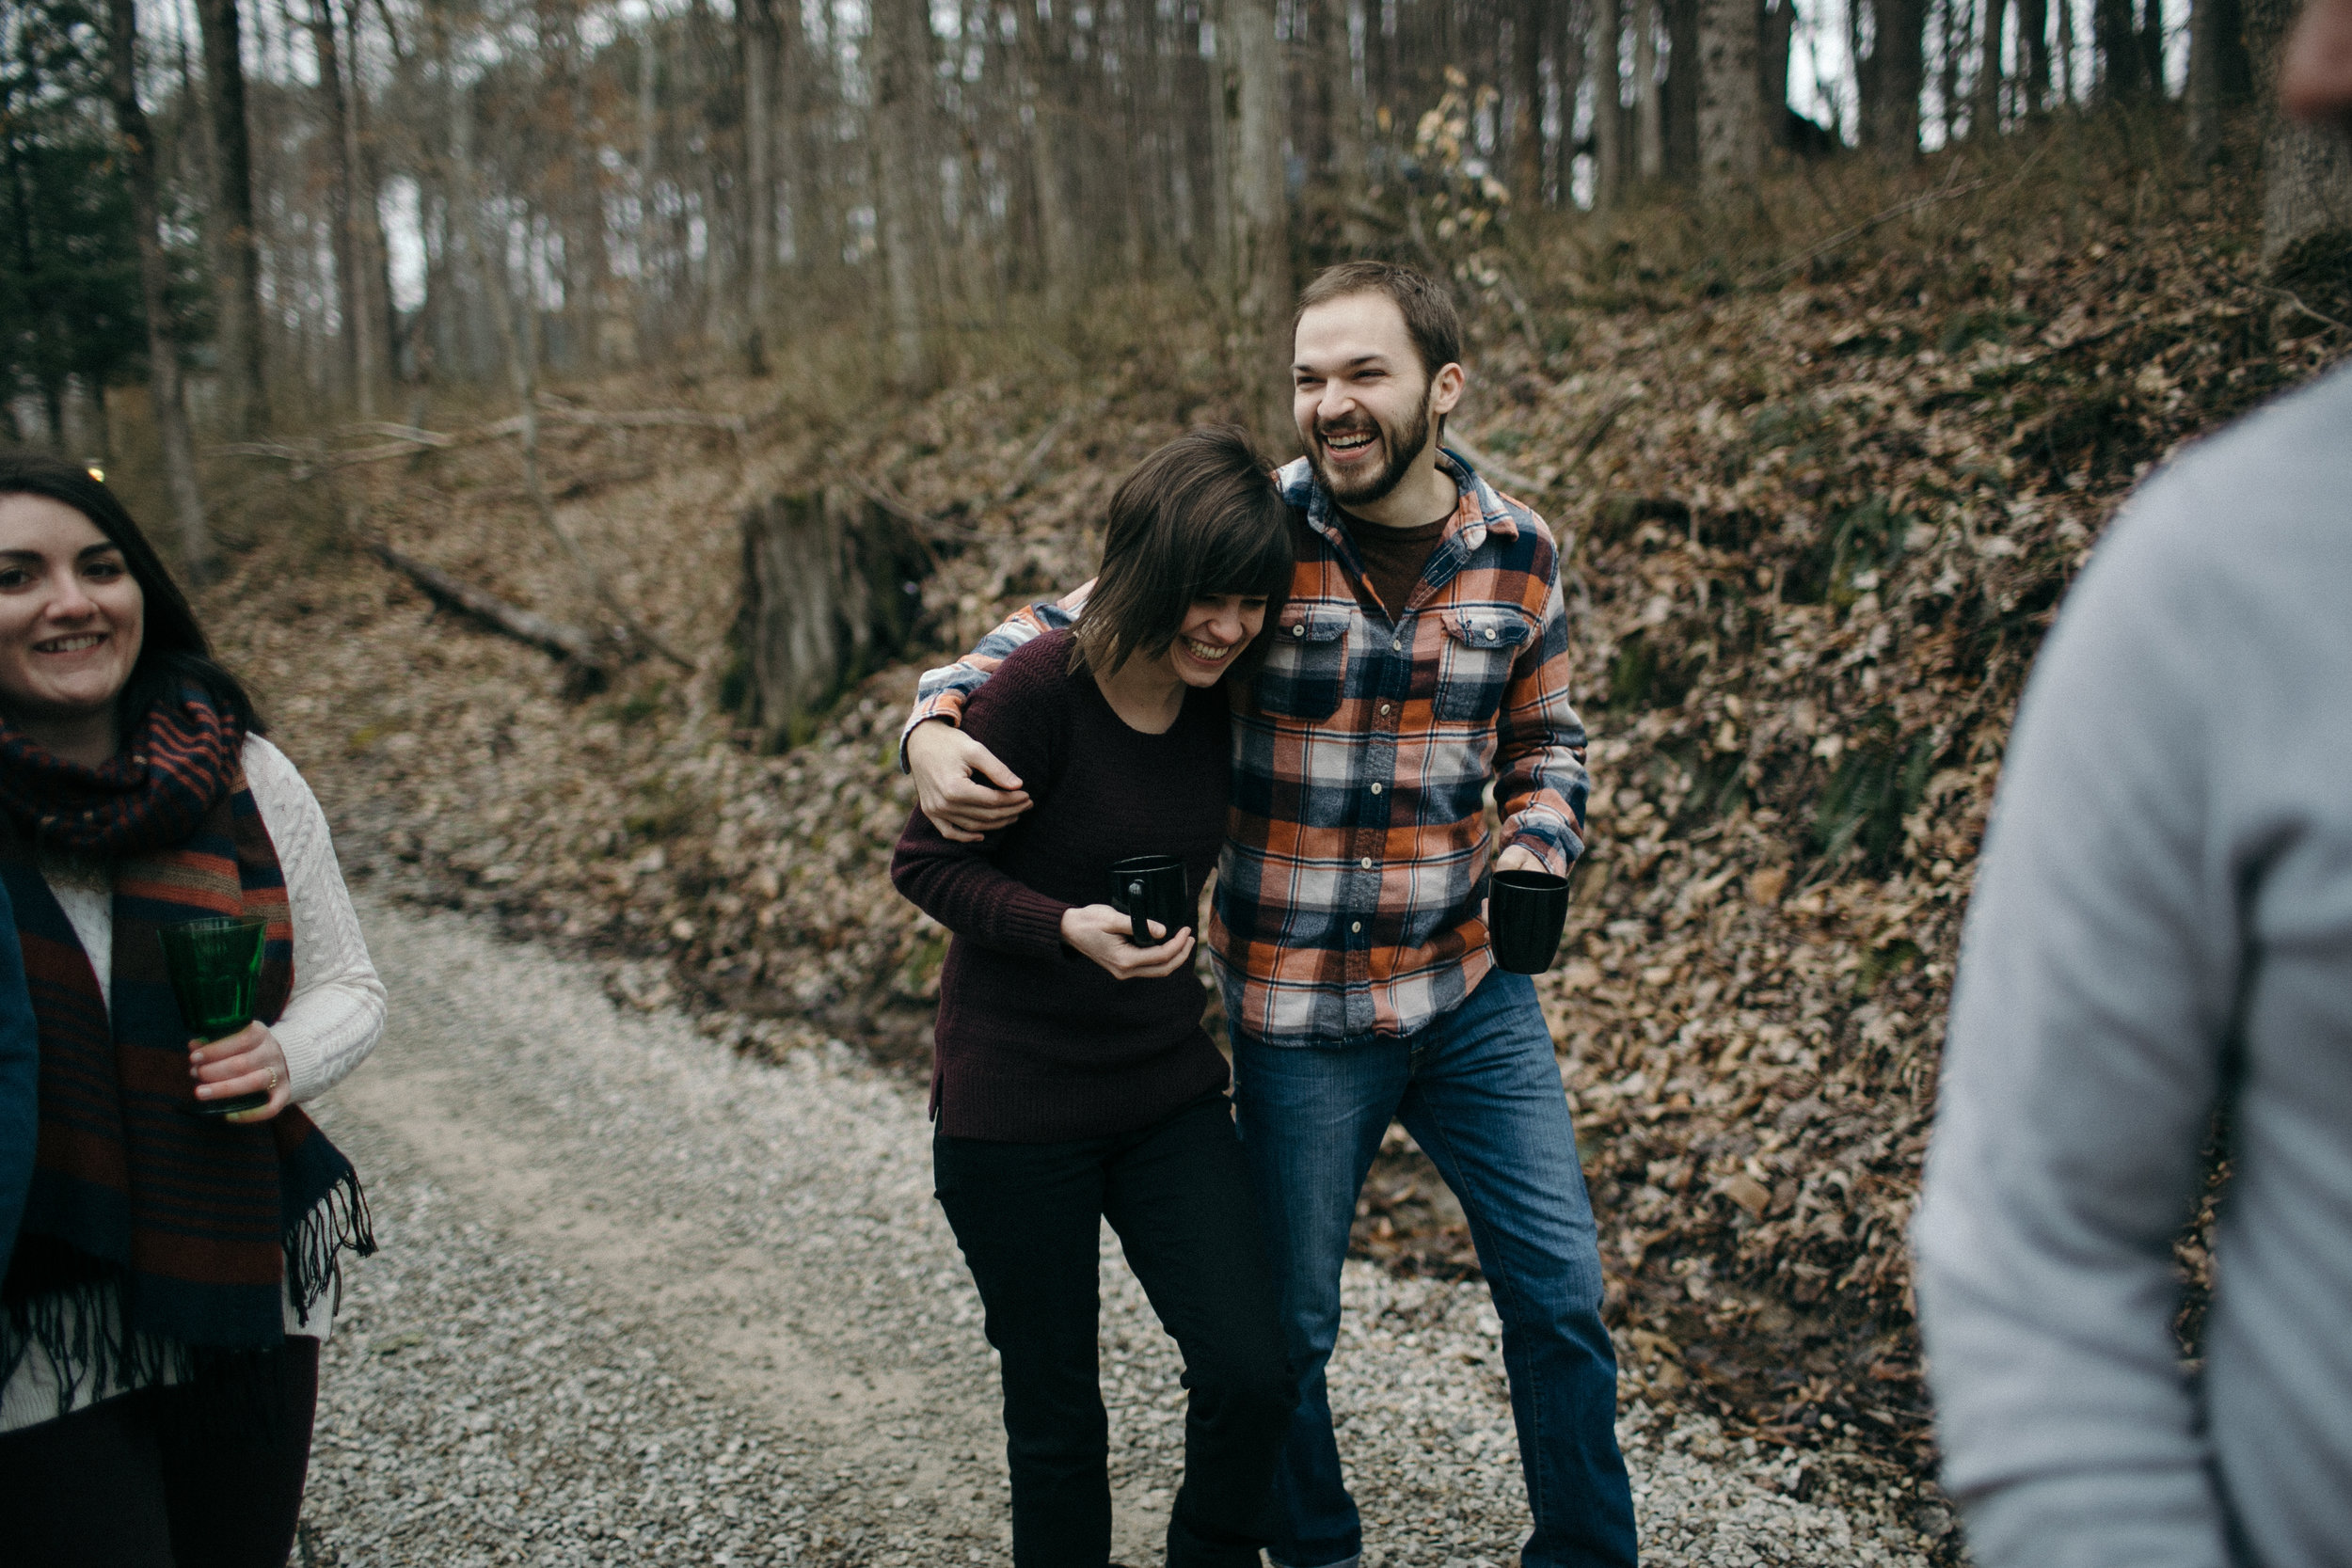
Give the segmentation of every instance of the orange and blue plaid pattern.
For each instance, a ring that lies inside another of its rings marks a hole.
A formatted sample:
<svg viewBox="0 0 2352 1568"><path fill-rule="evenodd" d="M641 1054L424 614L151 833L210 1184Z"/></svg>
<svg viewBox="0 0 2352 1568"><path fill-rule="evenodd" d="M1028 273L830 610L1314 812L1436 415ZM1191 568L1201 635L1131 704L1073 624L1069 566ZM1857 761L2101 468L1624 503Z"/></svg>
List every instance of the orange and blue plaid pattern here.
<svg viewBox="0 0 2352 1568"><path fill-rule="evenodd" d="M1338 1046L1413 1034L1463 1000L1491 968L1483 913L1491 852L1483 812L1488 782L1503 818L1502 845L1522 844L1559 874L1582 851L1586 732L1569 699L1568 632L1554 541L1538 515L1496 491L1449 451L1459 503L1409 601L1395 609L1380 605L1329 497L1302 458L1279 473L1285 497L1307 520L1293 587L1262 671L1232 696L1234 752L1229 840L1219 868L1209 942L1231 1022L1269 1044ZM1089 589L1015 613L958 663L925 673L907 725L959 717L963 701L1015 647L1076 619Z"/></svg>

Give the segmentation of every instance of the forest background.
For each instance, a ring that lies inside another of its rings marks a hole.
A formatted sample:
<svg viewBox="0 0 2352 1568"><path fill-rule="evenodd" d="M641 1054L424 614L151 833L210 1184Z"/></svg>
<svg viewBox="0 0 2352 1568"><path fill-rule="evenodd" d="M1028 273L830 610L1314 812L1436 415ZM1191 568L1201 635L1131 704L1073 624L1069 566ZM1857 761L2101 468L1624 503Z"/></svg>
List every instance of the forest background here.
<svg viewBox="0 0 2352 1568"><path fill-rule="evenodd" d="M2049 613L2128 487L2178 445L2352 351L2352 151L2265 107L2292 0L10 0L0 15L0 434L103 466L168 544L333 813L352 874L608 955L617 999L693 1006L711 1034L770 1057L843 1038L919 1072L945 936L892 895L882 867L910 800L893 749L914 670L1091 570L1101 501L1134 460L1189 423L1234 418L1291 453L1283 366L1291 293L1316 266L1359 254L1413 261L1454 287L1474 347L1456 447L1553 521L1577 620L1597 792L1568 946L1544 986L1600 1215L1629 1398L1706 1406L1746 1432L1914 1481L1931 1456L1901 1244L1926 1137L1959 916L2017 692ZM1403 1270L1475 1272L1457 1212L1399 1133L1365 1195L1359 1247ZM2207 1262L2195 1227L2181 1243L2190 1338Z"/></svg>

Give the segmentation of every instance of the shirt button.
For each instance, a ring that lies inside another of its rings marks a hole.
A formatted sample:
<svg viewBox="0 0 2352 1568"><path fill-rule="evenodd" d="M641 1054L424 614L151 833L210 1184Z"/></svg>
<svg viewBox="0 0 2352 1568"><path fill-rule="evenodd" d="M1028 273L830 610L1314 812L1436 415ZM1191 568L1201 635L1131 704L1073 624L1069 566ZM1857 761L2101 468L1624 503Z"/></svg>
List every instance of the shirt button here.
<svg viewBox="0 0 2352 1568"><path fill-rule="evenodd" d="M1387 704L1382 704L1379 708L1380 715L1387 716L1391 714L1392 710L1391 705Z"/></svg>
<svg viewBox="0 0 2352 1568"><path fill-rule="evenodd" d="M1486 630L1485 635L1486 639L1490 641L1495 640L1497 636L1497 632L1495 628L1490 627Z"/></svg>
<svg viewBox="0 0 2352 1568"><path fill-rule="evenodd" d="M1369 869L1373 867L1374 862L1371 857L1361 857L1359 863L1362 868Z"/></svg>
<svg viewBox="0 0 2352 1568"><path fill-rule="evenodd" d="M1293 634L1295 638L1303 638L1306 630L1305 625L1301 623L1294 626Z"/></svg>
<svg viewBox="0 0 2352 1568"><path fill-rule="evenodd" d="M1383 785L1378 783L1373 783L1370 787L1371 793L1377 795L1382 793Z"/></svg>
<svg viewBox="0 0 2352 1568"><path fill-rule="evenodd" d="M1350 928L1352 933L1360 933L1362 927L1360 922L1353 922Z"/></svg>
<svg viewBox="0 0 2352 1568"><path fill-rule="evenodd" d="M1402 644L1400 640L1396 639L1392 639L1391 644L1392 651L1401 650Z"/></svg>

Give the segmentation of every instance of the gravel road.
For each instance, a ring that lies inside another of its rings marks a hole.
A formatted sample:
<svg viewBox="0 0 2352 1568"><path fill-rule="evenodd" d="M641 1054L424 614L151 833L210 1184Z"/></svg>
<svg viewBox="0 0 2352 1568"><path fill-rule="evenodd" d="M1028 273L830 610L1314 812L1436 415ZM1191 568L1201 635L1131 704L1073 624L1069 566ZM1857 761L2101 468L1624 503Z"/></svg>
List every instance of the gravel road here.
<svg viewBox="0 0 2352 1568"><path fill-rule="evenodd" d="M356 1265L325 1361L318 1440L297 1561L318 1564L1000 1564L1009 1562L1001 1429L976 1296L930 1196L922 1099L837 1043L815 1042L777 1067L742 1060L674 1011L614 1008L593 964L502 942L478 922L363 897L360 911L395 1003L392 1027L374 1058L315 1110L366 1175L384 1251ZM1513 1564L1526 1521L1493 1319L1481 1287L1391 1277L1351 1262L1345 1333L1331 1376L1354 1486L1367 1514L1369 1565ZM1922 1564L1934 1506L1825 1471L1788 1450L1727 1440L1707 1420L1662 1418L1635 1404L1620 1420L1651 1565ZM1102 1368L1112 1429L1120 1558L1154 1563L1182 1449L1174 1351L1105 1238Z"/></svg>

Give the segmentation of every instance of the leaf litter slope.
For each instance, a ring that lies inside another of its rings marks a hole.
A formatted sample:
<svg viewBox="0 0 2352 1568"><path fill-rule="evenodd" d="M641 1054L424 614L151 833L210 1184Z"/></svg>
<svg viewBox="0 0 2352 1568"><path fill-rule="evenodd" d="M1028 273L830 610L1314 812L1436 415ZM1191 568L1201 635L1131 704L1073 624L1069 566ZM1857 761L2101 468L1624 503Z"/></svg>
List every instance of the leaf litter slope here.
<svg viewBox="0 0 2352 1568"><path fill-rule="evenodd" d="M2144 166L2131 129L2058 132L1996 167L1931 163L1908 184L1845 166L1781 179L1740 248L1667 212L1470 257L1463 269L1479 383L1464 432L1528 485L1563 542L1595 778L1589 850L1562 964L1539 987L1572 1086L1630 1398L1716 1412L1731 1431L1919 1468L1931 1458L1902 1242L1924 1151L1957 929L2015 697L2053 608L2131 483L2178 446L2352 349L2331 294L2287 303L2256 276L2245 180L2196 182ZM689 407L744 419L747 430L578 421L548 436L560 515L656 633L700 662L691 677L647 659L577 702L547 658L443 615L322 527L256 544L209 600L227 652L260 681L290 747L326 797L355 874L609 956L613 993L648 1007L679 997L745 1052L774 1056L837 1035L919 1071L945 935L892 895L885 862L912 798L892 759L914 666L882 672L845 694L807 745L761 756L733 713L739 508L749 497L858 479L940 522L923 600L929 661L1091 570L1103 502L1128 467L1184 426L1245 407L1184 299L1137 291L1105 302L1082 325L973 346L950 387L912 407L856 393L858 342L819 340L799 376L622 375L567 388L583 408ZM342 469L301 501L539 611L594 626L600 613L523 500L511 448L486 441ZM1366 1194L1360 1247L1404 1272L1474 1270L1458 1219L1411 1149L1392 1148Z"/></svg>

